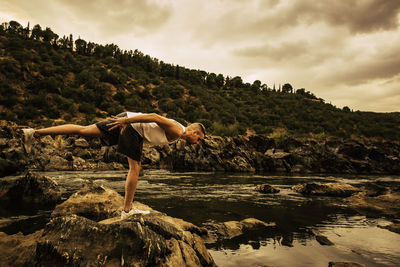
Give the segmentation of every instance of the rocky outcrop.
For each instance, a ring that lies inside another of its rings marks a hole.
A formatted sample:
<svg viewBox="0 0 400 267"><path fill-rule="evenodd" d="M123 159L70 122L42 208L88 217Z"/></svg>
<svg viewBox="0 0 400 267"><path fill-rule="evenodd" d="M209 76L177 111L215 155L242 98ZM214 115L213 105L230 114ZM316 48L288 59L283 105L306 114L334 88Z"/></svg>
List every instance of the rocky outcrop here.
<svg viewBox="0 0 400 267"><path fill-rule="evenodd" d="M292 189L293 190L304 195L309 196L313 195L317 196L321 196L344 197L348 197L360 191L359 189L352 186L348 184L338 183L327 183L312 182L293 186Z"/></svg>
<svg viewBox="0 0 400 267"><path fill-rule="evenodd" d="M143 166L149 168L163 168L179 170L190 170L244 172L292 173L350 173L383 174L400 174L400 143L396 141L360 141L329 138L324 140L284 138L278 140L259 135L253 136L243 136L227 137L209 136L198 144L181 147L179 142L159 147L144 147L142 160ZM0 176L21 172L27 168L39 170L55 170L122 169L128 166L126 157L118 153L114 147L103 147L99 138L90 139L72 136L58 136L54 138L48 136L35 140L31 154L26 155L21 142L20 126L6 121L0 121Z"/></svg>
<svg viewBox="0 0 400 267"><path fill-rule="evenodd" d="M14 266L16 261L20 266L145 266L216 266L201 239L197 234L183 230L175 225L161 220L154 214L145 216L137 215L125 220L120 220L110 223L98 223L83 217L75 215L63 216L54 218L46 225L45 229L25 237L19 234L11 236L0 233L1 238L0 245L2 252L0 258L5 266Z"/></svg>
<svg viewBox="0 0 400 267"><path fill-rule="evenodd" d="M51 206L61 201L61 190L55 181L48 177L31 172L27 172L24 176L18 177L8 177L0 180L0 203L4 206L10 206L14 208L22 207L27 208L33 208L37 209Z"/></svg>
<svg viewBox="0 0 400 267"><path fill-rule="evenodd" d="M259 230L264 230L276 226L275 223L267 223L254 218L248 218L241 221L231 221L220 223L212 223L212 222L204 224L204 225L207 230L207 235L202 236L206 243L214 243L220 240L229 239L239 236L247 232Z"/></svg>
<svg viewBox="0 0 400 267"><path fill-rule="evenodd" d="M6 266L78 266L216 266L200 236L206 235L206 231L188 222L158 212L143 204L135 202L133 205L141 209L152 211L147 215L136 214L121 221L120 212L124 199L116 192L103 186L87 182L82 188L63 203L57 206L53 212L53 217L44 229L25 236L21 234L9 235L0 232L0 246L1 252L0 261ZM98 222L87 218L98 220L106 219Z"/></svg>
<svg viewBox="0 0 400 267"><path fill-rule="evenodd" d="M145 163L152 166L174 169L182 169L214 171L233 171L238 172L253 171L275 173L381 173L391 173L396 174L400 173L400 143L388 141L377 142L367 141L362 142L332 138L320 141L311 139L299 140L289 137L279 141L263 136L251 136L219 137L209 136L198 144L181 148L175 144L167 146L153 148L152 157L147 157Z"/></svg>

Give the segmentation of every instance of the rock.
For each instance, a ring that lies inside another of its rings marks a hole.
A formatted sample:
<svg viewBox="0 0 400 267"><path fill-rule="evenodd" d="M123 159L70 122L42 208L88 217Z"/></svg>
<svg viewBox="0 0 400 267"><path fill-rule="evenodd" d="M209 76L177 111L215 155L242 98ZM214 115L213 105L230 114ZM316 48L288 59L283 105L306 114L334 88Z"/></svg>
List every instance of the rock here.
<svg viewBox="0 0 400 267"><path fill-rule="evenodd" d="M391 224L386 226L380 226L381 228L386 229L393 232L400 234L400 222L395 222Z"/></svg>
<svg viewBox="0 0 400 267"><path fill-rule="evenodd" d="M122 196L113 190L107 188L96 184L88 180L81 189L72 195L64 202L56 206L52 213L52 216L62 216L74 214L85 217L92 220L99 221L112 217L119 216L122 209L124 200Z"/></svg>
<svg viewBox="0 0 400 267"><path fill-rule="evenodd" d="M346 199L345 200L348 205L356 210L362 214L373 217L382 216L393 218L400 217L400 192L390 191L387 193L382 195L376 196L369 196L367 192L360 192Z"/></svg>
<svg viewBox="0 0 400 267"><path fill-rule="evenodd" d="M15 265L16 261L18 266L158 266L216 266L200 237L189 229L185 231L184 224L179 224L169 217L158 213L152 213L148 215L135 215L125 220L116 219L112 222L103 222L99 223L76 215L62 216L54 218L46 225L45 229L28 236L18 235L10 236L0 233L1 239L0 244L2 251L0 258L6 266Z"/></svg>
<svg viewBox="0 0 400 267"><path fill-rule="evenodd" d="M14 174L24 169L24 166L22 165L18 165L18 163L14 161L2 158L0 158L0 177L1 177Z"/></svg>
<svg viewBox="0 0 400 267"><path fill-rule="evenodd" d="M366 267L366 265L353 262L329 262L329 263L328 267Z"/></svg>
<svg viewBox="0 0 400 267"><path fill-rule="evenodd" d="M334 243L330 241L327 237L323 235L318 231L314 229L311 231L313 235L314 235L316 239L319 244L324 245L330 246L334 245Z"/></svg>
<svg viewBox="0 0 400 267"><path fill-rule="evenodd" d="M263 185L258 185L255 190L262 193L279 193L280 191L280 190L268 184L261 184Z"/></svg>
<svg viewBox="0 0 400 267"><path fill-rule="evenodd" d="M292 189L293 190L307 196L314 195L321 196L344 197L348 197L360 191L360 190L348 184L338 183L327 183L312 182L293 186Z"/></svg>
<svg viewBox="0 0 400 267"><path fill-rule="evenodd" d="M36 246L37 241L41 236L44 230L41 230L29 235L24 235L20 233L12 235L8 235L0 231L0 251L3 253L0 253L0 262L2 266L35 266L35 262Z"/></svg>
<svg viewBox="0 0 400 267"><path fill-rule="evenodd" d="M207 235L202 238L207 243L214 243L219 240L226 239L231 239L235 237L239 236L246 232L264 229L275 226L275 223L267 223L254 218L248 218L241 221L231 221L220 223L205 223L204 225L207 230Z"/></svg>
<svg viewBox="0 0 400 267"><path fill-rule="evenodd" d="M89 144L86 139L82 138L81 138L74 140L74 145L75 147L84 148L88 148L89 146Z"/></svg>
<svg viewBox="0 0 400 267"><path fill-rule="evenodd" d="M47 177L28 171L25 176L19 177L3 178L0 182L0 202L2 205L9 206L13 208L21 207L28 208L39 208L48 207L54 205L61 200L61 192L59 187L55 181Z"/></svg>
<svg viewBox="0 0 400 267"><path fill-rule="evenodd" d="M215 266L213 259L208 252L200 235L205 235L207 231L181 219L171 217L150 208L143 204L135 202L134 205L140 209L152 211L147 215L134 215L124 220L120 220L120 212L123 202L122 196L110 189L88 182L77 192L66 201L56 207L53 213L53 217L43 230L27 236L19 234L11 236L0 233L1 262L7 266L14 265L14 261L20 266L177 266ZM108 219L97 222L75 214L79 214L98 220L104 218Z"/></svg>

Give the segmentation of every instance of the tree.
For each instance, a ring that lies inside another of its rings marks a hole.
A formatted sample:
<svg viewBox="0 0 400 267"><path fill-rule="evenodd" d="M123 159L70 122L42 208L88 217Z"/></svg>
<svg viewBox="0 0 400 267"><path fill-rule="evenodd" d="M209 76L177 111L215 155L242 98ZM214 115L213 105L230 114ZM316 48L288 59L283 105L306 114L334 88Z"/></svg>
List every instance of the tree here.
<svg viewBox="0 0 400 267"><path fill-rule="evenodd" d="M33 27L32 32L31 38L35 40L41 40L43 34L42 31L41 26L38 24L37 24Z"/></svg>
<svg viewBox="0 0 400 267"><path fill-rule="evenodd" d="M23 28L22 25L15 21L10 21L9 24L8 28L8 32L14 34L20 34L23 32Z"/></svg>
<svg viewBox="0 0 400 267"><path fill-rule="evenodd" d="M285 93L291 93L293 92L293 88L291 84L287 83L285 83L282 87L282 92Z"/></svg>

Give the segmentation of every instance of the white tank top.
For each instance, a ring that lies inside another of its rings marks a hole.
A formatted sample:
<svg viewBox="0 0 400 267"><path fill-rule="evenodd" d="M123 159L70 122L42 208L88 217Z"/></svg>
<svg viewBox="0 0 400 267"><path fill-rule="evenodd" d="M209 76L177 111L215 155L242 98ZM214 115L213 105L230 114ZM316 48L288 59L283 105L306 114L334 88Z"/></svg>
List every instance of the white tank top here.
<svg viewBox="0 0 400 267"><path fill-rule="evenodd" d="M153 122L147 123L140 122L138 123L131 123L131 125L144 139L144 141L152 145L162 145L170 143L167 138L165 132L157 123ZM145 113L141 113L127 112L127 117L129 118L137 116L147 114ZM185 127L181 124L175 120L169 119L170 120L178 124L178 125L182 127L184 133L185 131Z"/></svg>

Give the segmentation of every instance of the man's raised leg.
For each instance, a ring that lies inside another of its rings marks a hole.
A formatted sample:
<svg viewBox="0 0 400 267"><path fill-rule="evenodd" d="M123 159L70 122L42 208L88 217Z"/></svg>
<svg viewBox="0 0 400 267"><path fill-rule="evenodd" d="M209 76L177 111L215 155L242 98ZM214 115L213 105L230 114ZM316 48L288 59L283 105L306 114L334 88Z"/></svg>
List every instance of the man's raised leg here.
<svg viewBox="0 0 400 267"><path fill-rule="evenodd" d="M38 137L48 135L63 135L74 134L79 135L85 137L103 137L104 135L100 130L95 124L87 126L84 126L72 124L65 124L67 125L62 125L46 128L35 130L31 128L23 129L23 142L26 153L31 153L31 148L35 137Z"/></svg>
<svg viewBox="0 0 400 267"><path fill-rule="evenodd" d="M34 136L37 137L47 135L65 135L74 134L86 137L99 137L103 136L103 135L99 128L94 124L88 126L84 126L72 124L64 124L66 125L62 125L46 128L35 130Z"/></svg>

